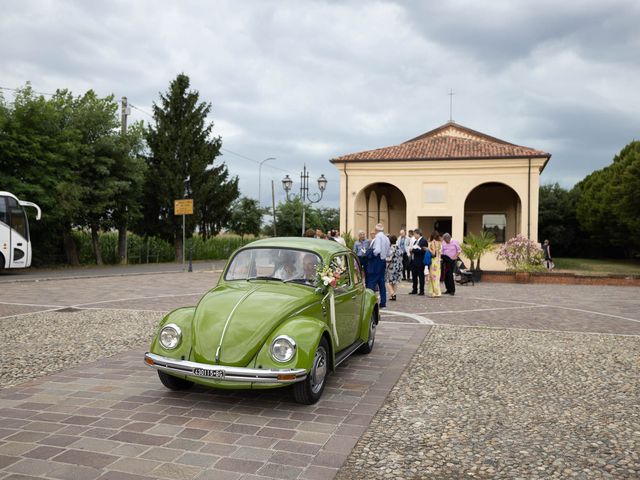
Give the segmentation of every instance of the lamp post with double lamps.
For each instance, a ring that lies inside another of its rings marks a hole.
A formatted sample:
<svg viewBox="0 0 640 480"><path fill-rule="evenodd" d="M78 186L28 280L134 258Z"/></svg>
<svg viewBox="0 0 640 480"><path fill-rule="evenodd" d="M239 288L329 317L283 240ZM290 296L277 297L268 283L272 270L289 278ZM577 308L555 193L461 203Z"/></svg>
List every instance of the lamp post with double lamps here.
<svg viewBox="0 0 640 480"><path fill-rule="evenodd" d="M320 192L310 195L309 190L309 174L305 164L300 176L300 191L299 196L302 206L302 223L301 234L304 235L305 231L305 202L309 202L311 204L320 202L328 182L323 174L319 177L317 181ZM289 193L293 186L293 181L287 174L281 182L286 193L287 201L289 201Z"/></svg>

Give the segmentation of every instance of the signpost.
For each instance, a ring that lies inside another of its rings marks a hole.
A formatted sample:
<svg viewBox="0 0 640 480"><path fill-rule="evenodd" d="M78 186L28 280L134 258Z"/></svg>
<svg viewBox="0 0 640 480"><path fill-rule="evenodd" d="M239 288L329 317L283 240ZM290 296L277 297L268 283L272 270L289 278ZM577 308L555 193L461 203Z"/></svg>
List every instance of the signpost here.
<svg viewBox="0 0 640 480"><path fill-rule="evenodd" d="M183 235L182 256L183 270L185 265L185 219L186 215L193 215L193 199L182 199L180 200L174 200L174 215L182 215L183 219Z"/></svg>

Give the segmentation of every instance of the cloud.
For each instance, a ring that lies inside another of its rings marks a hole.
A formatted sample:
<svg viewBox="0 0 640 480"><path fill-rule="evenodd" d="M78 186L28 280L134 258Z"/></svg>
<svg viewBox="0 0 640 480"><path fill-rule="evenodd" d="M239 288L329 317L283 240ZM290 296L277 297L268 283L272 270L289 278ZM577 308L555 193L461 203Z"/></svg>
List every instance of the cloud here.
<svg viewBox="0 0 640 480"><path fill-rule="evenodd" d="M278 161L265 164L262 170L263 195L273 178L283 197L279 181L288 172L296 181L304 163L314 177L324 173L329 180L326 201L337 207L339 172L327 160L343 154L396 144L439 126L449 119L449 89L454 89L453 118L461 124L511 142L549 151L553 156L542 177L570 186L594 169L606 165L625 144L637 137L640 120L640 61L639 4L631 0L555 2L551 0L478 2L465 0L443 2L343 1L161 1L63 2L28 0L4 5L0 23L2 87L17 87L30 80L37 91L69 88L77 95L91 88L103 95L127 96L130 102L147 112L177 74L186 72L203 100L212 103L212 119L226 149L243 155L223 154L231 172L239 176L242 193L253 197L259 188L257 162L272 155ZM146 114L134 109L131 120L150 120Z"/></svg>

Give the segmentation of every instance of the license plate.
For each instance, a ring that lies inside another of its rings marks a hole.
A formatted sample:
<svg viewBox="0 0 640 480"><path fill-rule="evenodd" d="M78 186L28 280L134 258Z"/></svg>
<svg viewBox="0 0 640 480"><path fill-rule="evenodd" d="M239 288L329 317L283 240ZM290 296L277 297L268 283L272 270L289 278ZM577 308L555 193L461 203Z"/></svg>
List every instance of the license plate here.
<svg viewBox="0 0 640 480"><path fill-rule="evenodd" d="M193 370L193 374L197 376L214 378L218 378L220 379L224 378L224 371L222 370L214 369L194 368Z"/></svg>

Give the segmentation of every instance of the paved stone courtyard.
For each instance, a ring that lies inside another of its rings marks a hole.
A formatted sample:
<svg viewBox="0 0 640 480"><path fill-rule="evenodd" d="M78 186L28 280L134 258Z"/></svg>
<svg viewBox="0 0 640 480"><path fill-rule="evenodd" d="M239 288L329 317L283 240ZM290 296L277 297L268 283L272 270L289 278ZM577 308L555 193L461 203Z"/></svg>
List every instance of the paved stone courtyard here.
<svg viewBox="0 0 640 480"><path fill-rule="evenodd" d="M323 400L314 406L297 406L286 389L267 392L221 392L198 388L185 393L168 392L141 359L158 318L172 308L193 303L217 281L217 266L188 273L180 272L111 277L69 278L34 282L14 281L7 275L0 277L0 478L117 479L183 478L187 479L328 478L637 478L640 471L640 387L640 291L636 288L486 284L458 288L456 296L432 299L407 295L408 283L402 284L400 296L383 316L373 354L353 357L330 378Z"/></svg>

